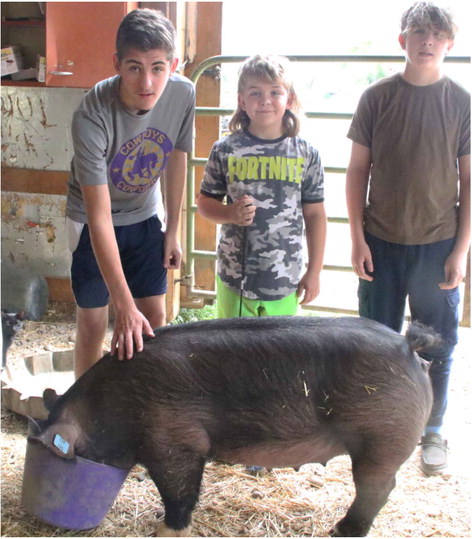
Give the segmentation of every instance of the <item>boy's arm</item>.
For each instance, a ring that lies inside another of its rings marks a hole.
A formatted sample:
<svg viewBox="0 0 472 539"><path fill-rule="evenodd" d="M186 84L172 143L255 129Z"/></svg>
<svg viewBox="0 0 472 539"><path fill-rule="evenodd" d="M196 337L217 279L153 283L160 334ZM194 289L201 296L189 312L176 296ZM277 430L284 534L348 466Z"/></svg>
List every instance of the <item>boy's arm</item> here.
<svg viewBox="0 0 472 539"><path fill-rule="evenodd" d="M321 201L320 203L306 203L302 205L303 216L305 224L308 258L308 262L306 272L302 277L298 286L297 293L298 297L302 297L300 304L306 304L315 299L318 295L320 291L320 275L323 265L323 260L326 240L327 222L326 214L324 205Z"/></svg>
<svg viewBox="0 0 472 539"><path fill-rule="evenodd" d="M372 281L373 277L365 272L373 273L374 269L370 250L365 240L364 229L364 217L371 164L371 149L353 141L350 161L347 169L346 180L346 196L351 234L352 246L352 253L351 258L353 269L357 276L368 281Z"/></svg>
<svg viewBox="0 0 472 539"><path fill-rule="evenodd" d="M179 269L182 257L182 251L178 235L179 227L187 170L187 154L181 150L175 149L171 152L164 174L164 196L165 218L166 227L163 266L169 269Z"/></svg>
<svg viewBox="0 0 472 539"><path fill-rule="evenodd" d="M466 273L467 255L470 243L470 155L460 156L458 161L459 167L459 214L458 227L455 245L453 251L447 259L445 265L445 281L439 284L440 289L452 289L457 287L462 281Z"/></svg>
<svg viewBox="0 0 472 539"><path fill-rule="evenodd" d="M205 218L217 224L235 224L241 226L249 226L253 221L255 214L256 208L253 204L253 198L248 195L243 195L240 199L234 200L232 204L225 204L222 200L208 196L200 192L197 198L197 204L198 212Z"/></svg>
<svg viewBox="0 0 472 539"><path fill-rule="evenodd" d="M114 231L111 213L111 205L108 184L94 186L82 185L81 188L85 203L91 240L96 259L103 277L110 293L116 315L111 346L112 354L117 350L119 359L132 359L134 344L138 352L143 350L143 334L154 336L152 329L147 320L136 307L124 275Z"/></svg>

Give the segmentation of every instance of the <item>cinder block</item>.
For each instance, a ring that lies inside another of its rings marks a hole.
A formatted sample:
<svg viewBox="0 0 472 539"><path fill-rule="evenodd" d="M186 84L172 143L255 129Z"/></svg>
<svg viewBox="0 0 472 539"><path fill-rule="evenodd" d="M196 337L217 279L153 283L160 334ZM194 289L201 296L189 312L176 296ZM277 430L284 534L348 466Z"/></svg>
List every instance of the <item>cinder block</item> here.
<svg viewBox="0 0 472 539"><path fill-rule="evenodd" d="M25 358L25 364L28 370L32 375L36 375L41 373L45 373L52 372L53 368L52 357L52 352L44 352L46 353L37 354Z"/></svg>
<svg viewBox="0 0 472 539"><path fill-rule="evenodd" d="M53 366L54 370L60 372L73 370L73 365L74 349L58 351L53 352L52 361Z"/></svg>
<svg viewBox="0 0 472 539"><path fill-rule="evenodd" d="M46 409L43 401L41 397L31 397L24 399L20 392L12 388L2 387L1 397L4 405L9 409L21 415L34 418L35 419L47 419L49 413Z"/></svg>

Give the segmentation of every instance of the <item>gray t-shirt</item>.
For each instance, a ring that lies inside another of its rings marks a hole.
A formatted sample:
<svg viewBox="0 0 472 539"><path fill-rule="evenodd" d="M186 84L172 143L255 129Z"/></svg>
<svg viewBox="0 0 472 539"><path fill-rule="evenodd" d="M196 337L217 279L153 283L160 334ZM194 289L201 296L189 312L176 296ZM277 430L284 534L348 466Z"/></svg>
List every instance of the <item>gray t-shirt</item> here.
<svg viewBox="0 0 472 539"><path fill-rule="evenodd" d="M134 224L145 220L156 213L159 198L158 181L166 165L169 155L174 148L187 152L191 151L195 102L195 90L191 81L182 76L174 74L170 78L163 93L153 109L141 115L133 114L126 110L119 97L119 75L99 83L87 93L73 117L72 132L74 151L68 188L66 215L76 222L86 223L87 219L80 185L95 185L108 184L111 198L113 221L115 226Z"/></svg>
<svg viewBox="0 0 472 539"><path fill-rule="evenodd" d="M239 293L242 276L243 250L243 231L247 230L245 276L243 295L248 298L266 301L282 299L293 293L297 288L301 274L303 259L302 247L303 231L302 203L318 203L324 201L324 175L318 151L300 137L282 137L276 140L261 140L246 132L238 132L215 142L206 166L201 188L202 194L222 200L226 196L228 204L246 194L253 197L257 208L254 221L248 228L228 223L221 226L218 250L217 272L224 284Z"/></svg>
<svg viewBox="0 0 472 539"><path fill-rule="evenodd" d="M379 81L367 89L362 96L347 136L355 142L371 149L372 155L368 202L365 212L365 230L385 241L406 245L426 244L449 239L455 236L457 227L458 180L457 158L470 153L470 94L447 76L433 85L417 86L406 82L399 73Z"/></svg>

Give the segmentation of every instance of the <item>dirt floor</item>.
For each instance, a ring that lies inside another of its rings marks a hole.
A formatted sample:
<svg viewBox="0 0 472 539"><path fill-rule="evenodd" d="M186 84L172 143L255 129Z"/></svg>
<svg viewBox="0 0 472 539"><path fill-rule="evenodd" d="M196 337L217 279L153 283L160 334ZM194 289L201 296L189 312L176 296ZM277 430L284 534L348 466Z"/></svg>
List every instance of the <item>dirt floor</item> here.
<svg viewBox="0 0 472 539"><path fill-rule="evenodd" d="M193 535L208 537L254 536L259 537L327 536L332 525L343 516L351 502L354 490L351 478L349 457L341 456L330 461L326 467L316 464L303 466L299 472L289 469L279 469L253 478L242 466L228 466L212 463L207 465L199 504L194 513ZM450 467L443 476L425 477L418 468L419 450L415 452L397 474L397 485L374 523L370 535L380 537L471 537L471 474L469 441L472 434L470 346L472 342L470 330L461 330L461 342L456 358L452 379L446 431L450 448ZM2 503L1 508L1 535L7 537L141 537L154 535L158 521L163 513L157 490L143 468L137 466L132 470L114 504L100 526L93 530L74 532L51 527L26 514L21 505L21 490L26 442L27 422L25 418L2 407L1 474ZM11 361L41 351L61 350L73 347L74 327L72 313L57 308L49 311L43 322L28 322L10 349Z"/></svg>

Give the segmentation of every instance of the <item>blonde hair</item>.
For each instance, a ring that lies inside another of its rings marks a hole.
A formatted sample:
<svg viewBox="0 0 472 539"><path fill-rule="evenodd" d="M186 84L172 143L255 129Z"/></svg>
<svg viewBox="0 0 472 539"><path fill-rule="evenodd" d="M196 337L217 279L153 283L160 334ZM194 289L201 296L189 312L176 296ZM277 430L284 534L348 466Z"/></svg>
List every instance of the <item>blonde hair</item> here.
<svg viewBox="0 0 472 539"><path fill-rule="evenodd" d="M266 56L256 55L246 60L239 71L238 88L238 94L242 94L245 90L249 79L257 79L266 82L274 82L281 83L286 89L291 99L291 108L286 110L282 122L282 127L284 134L290 137L294 137L299 133L300 127L300 120L298 116L300 113L300 103L294 88L292 78L290 74L290 63L288 59L284 57L271 55ZM228 127L231 134L242 130L250 126L250 120L247 114L238 104L238 106L229 123Z"/></svg>
<svg viewBox="0 0 472 539"><path fill-rule="evenodd" d="M457 27L453 20L452 14L448 9L440 7L431 2L417 2L402 15L401 22L401 29L403 37L414 28L434 27L448 34L450 40L454 40Z"/></svg>

